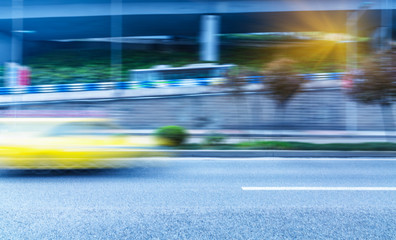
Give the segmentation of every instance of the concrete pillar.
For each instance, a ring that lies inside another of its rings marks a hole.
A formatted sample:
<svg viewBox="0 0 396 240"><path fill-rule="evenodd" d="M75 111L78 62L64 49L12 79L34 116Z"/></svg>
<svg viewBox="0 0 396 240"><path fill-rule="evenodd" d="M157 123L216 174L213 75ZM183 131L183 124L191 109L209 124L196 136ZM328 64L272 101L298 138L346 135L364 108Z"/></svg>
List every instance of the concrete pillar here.
<svg viewBox="0 0 396 240"><path fill-rule="evenodd" d="M2 65L6 62L12 61L11 60L11 37L7 35L0 33L0 65Z"/></svg>
<svg viewBox="0 0 396 240"><path fill-rule="evenodd" d="M200 61L219 61L219 42L218 38L220 22L220 17L216 15L204 15L201 17L200 48Z"/></svg>

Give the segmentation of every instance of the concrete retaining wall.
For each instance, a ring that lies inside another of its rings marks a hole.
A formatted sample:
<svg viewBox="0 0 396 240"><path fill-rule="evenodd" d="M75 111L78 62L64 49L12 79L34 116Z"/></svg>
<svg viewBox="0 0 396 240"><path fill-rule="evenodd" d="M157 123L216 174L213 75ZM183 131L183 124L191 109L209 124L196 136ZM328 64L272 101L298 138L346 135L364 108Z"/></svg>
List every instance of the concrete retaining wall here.
<svg viewBox="0 0 396 240"><path fill-rule="evenodd" d="M138 98L136 97L105 99L64 101L60 102L32 103L28 105L12 106L2 106L3 110L15 109L43 110L60 109L73 111L80 110L93 110L106 111L121 124L127 128L142 129L149 129L167 125L179 125L192 129L258 129L333 130L346 130L348 119L354 119L353 112L348 110L347 103L352 103L339 88L311 90L297 95L289 104L283 114L276 107L275 103L268 96L252 93L237 97L229 94L209 94L183 95ZM384 130L380 106L370 105L356 104L357 130ZM393 114L396 115L396 106L393 106Z"/></svg>

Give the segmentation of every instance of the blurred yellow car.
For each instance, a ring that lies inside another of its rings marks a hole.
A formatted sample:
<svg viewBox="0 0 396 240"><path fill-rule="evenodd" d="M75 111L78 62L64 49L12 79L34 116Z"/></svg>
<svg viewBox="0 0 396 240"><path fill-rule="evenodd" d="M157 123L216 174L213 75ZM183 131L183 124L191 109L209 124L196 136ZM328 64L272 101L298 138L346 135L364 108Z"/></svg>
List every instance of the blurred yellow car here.
<svg viewBox="0 0 396 240"><path fill-rule="evenodd" d="M128 135L109 120L104 118L0 118L0 167L10 169L80 169L103 168L116 168L127 167L133 164L133 159L140 157L149 157L166 156L167 152L158 148L155 138L148 136L132 136Z"/></svg>

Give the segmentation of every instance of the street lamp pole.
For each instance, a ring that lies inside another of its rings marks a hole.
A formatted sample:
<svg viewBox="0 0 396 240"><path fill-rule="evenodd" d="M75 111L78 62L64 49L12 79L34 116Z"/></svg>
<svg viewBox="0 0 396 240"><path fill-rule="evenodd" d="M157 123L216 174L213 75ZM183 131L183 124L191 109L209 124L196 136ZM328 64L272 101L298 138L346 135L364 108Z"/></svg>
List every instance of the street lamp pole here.
<svg viewBox="0 0 396 240"><path fill-rule="evenodd" d="M11 62L16 63L22 64L23 58L23 8L24 0L12 0L12 24L11 57Z"/></svg>
<svg viewBox="0 0 396 240"><path fill-rule="evenodd" d="M351 38L351 41L349 41L347 53L347 58L348 70L352 71L356 71L357 70L358 58L358 49L357 45L358 39L358 22L360 19L366 12L371 6L373 4L370 2L364 2L360 4L359 8L348 14L347 21L347 32ZM388 0L383 0L386 1Z"/></svg>
<svg viewBox="0 0 396 240"><path fill-rule="evenodd" d="M11 63L7 66L11 69L7 69L8 73L7 86L10 87L14 87L18 86L18 64L22 65L23 61L23 16L24 0L12 0L12 8L11 12L12 16L12 24L11 47ZM12 100L16 105L10 109L13 109L15 114L19 107L20 106L16 104L20 101L19 96L15 95L12 95Z"/></svg>
<svg viewBox="0 0 396 240"><path fill-rule="evenodd" d="M347 32L350 38L347 44L347 72L351 75L352 79L350 80L354 81L354 76L356 76L358 69L358 21L363 15L370 7L372 3L370 2L363 2L357 9L349 13L347 17L347 22L346 24L347 28ZM346 105L346 127L347 131L357 131L357 104L353 101L347 100Z"/></svg>
<svg viewBox="0 0 396 240"><path fill-rule="evenodd" d="M111 27L110 32L111 38L110 42L111 54L111 71L110 75L112 81L122 81L122 51L123 33L122 35L123 28L122 24L123 24L122 10L123 6L123 0L111 0L111 4L110 8L111 14Z"/></svg>
<svg viewBox="0 0 396 240"><path fill-rule="evenodd" d="M382 0L381 13L381 19L380 38L381 38L380 42L380 46L379 48L381 52L385 52L391 48L392 30L392 11L393 7L390 0Z"/></svg>

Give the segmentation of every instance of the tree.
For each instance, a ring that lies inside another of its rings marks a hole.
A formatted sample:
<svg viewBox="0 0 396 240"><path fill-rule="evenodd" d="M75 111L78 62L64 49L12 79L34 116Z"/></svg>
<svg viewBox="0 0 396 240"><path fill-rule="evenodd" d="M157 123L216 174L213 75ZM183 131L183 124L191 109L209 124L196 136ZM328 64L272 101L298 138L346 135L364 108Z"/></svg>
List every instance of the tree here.
<svg viewBox="0 0 396 240"><path fill-rule="evenodd" d="M248 100L245 98L246 86L249 83L247 77L251 75L257 75L251 71L246 68L242 67L235 67L227 71L225 75L224 80L218 84L214 85L215 87L220 89L225 92L229 92L235 103L229 102L236 107L236 109L238 124L239 125L241 124L239 120L240 112L241 112L238 106L240 106L239 102L245 103L247 107L246 109L250 109Z"/></svg>
<svg viewBox="0 0 396 240"><path fill-rule="evenodd" d="M288 102L299 92L302 90L303 84L307 81L300 73L299 75L295 67L296 63L292 59L282 58L272 62L268 64L264 72L265 77L263 87L261 90L265 93L268 93L271 98L277 102L277 108L280 112L280 121L282 128L284 124L284 112Z"/></svg>
<svg viewBox="0 0 396 240"><path fill-rule="evenodd" d="M394 131L394 120L392 110L392 105L396 98L396 68L395 64L396 56L396 51L374 55L363 63L361 71L356 77L354 84L348 93L358 102L368 104L378 104L381 106L383 122L385 131L389 130Z"/></svg>

